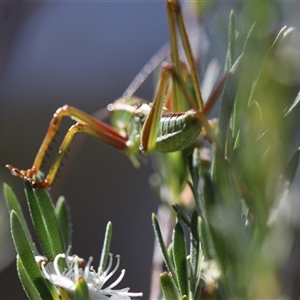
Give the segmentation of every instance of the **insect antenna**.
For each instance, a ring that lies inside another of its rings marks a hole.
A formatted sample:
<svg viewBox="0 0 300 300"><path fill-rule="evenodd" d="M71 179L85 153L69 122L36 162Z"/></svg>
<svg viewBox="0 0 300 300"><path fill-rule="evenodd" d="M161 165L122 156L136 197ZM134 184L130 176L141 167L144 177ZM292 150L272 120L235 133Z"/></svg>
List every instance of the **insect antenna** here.
<svg viewBox="0 0 300 300"><path fill-rule="evenodd" d="M163 61L170 53L170 46L169 42L168 42L159 49L154 56L152 56L150 60L148 62L141 70L136 76L125 91L122 96L121 99L128 99L132 97L133 95L137 90L144 82L148 77L156 68L160 66Z"/></svg>

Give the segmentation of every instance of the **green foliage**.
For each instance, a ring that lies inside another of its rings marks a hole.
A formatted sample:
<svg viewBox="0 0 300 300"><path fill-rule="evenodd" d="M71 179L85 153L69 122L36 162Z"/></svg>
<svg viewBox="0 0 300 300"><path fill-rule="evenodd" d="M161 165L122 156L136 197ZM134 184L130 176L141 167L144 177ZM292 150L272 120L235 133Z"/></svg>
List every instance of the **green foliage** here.
<svg viewBox="0 0 300 300"><path fill-rule="evenodd" d="M63 234L62 229L60 225L65 223L61 220L58 220L52 201L48 193L45 189L36 190L32 189L31 185L27 181L25 184L25 191L27 196L28 202L31 218L41 245L43 252L48 258L52 262L58 253L64 253L67 251L67 247L63 238ZM66 236L69 236L68 229L64 227L64 231L68 230Z"/></svg>
<svg viewBox="0 0 300 300"><path fill-rule="evenodd" d="M111 243L112 231L112 223L110 222L108 222L106 229L104 241L102 249L100 261L99 266L100 269L104 270L106 265L107 265L107 260L109 255L109 251Z"/></svg>
<svg viewBox="0 0 300 300"><path fill-rule="evenodd" d="M170 252L162 239L157 219L153 217L154 226L169 274L163 273L160 280L165 299L205 299L209 298L228 299L236 298L243 299L273 298L283 296L284 290L280 275L284 262L281 255L287 255L290 250L288 243L282 246L282 241L290 235L286 223L279 221L281 202L287 201L299 161L299 148L291 152L293 122L299 102L299 91L280 80L274 70L279 73L287 58L282 50L287 46L293 30L286 27L282 28L273 42L268 45L261 40L260 23L252 25L241 46L243 36L237 31L234 13L230 13L228 47L225 66L228 74L223 93L218 127L215 131L216 141L212 147L211 169L203 168L204 163L201 157L201 149L195 148L193 154L189 156L187 164L190 174L188 185L192 191L195 202L189 206L188 216L179 205L173 206L176 214L172 240L169 246ZM189 255L186 254L187 235L183 229L185 225L190 238ZM174 198L180 204L180 195ZM161 176L163 185L168 183ZM215 262L218 268L212 268Z"/></svg>
<svg viewBox="0 0 300 300"><path fill-rule="evenodd" d="M61 229L62 235L63 240L65 245L71 245L71 233L72 229L70 212L65 198L61 196L59 198L55 207L55 214L56 216Z"/></svg>
<svg viewBox="0 0 300 300"><path fill-rule="evenodd" d="M45 280L37 263L35 257L38 254L27 226L19 204L14 194L9 186L4 185L4 192L7 204L10 211L10 219L12 235L16 250L18 255L17 260L17 265L18 273L24 289L27 295L31 299L35 299L39 298L46 299L58 299L58 295L55 296L55 287ZM30 193L30 187L27 187L28 193L31 197L30 201L36 201L34 193ZM53 236L53 240L57 240L57 236ZM43 238L40 244L44 243ZM52 239L49 243L53 243ZM52 232L56 234L58 233Z"/></svg>
<svg viewBox="0 0 300 300"><path fill-rule="evenodd" d="M160 282L163 294L165 299L181 299L181 297L179 296L171 273L164 273L160 275Z"/></svg>
<svg viewBox="0 0 300 300"><path fill-rule="evenodd" d="M166 264L170 273L163 273L160 278L161 286L165 299L183 299L184 297L188 297L187 299L198 290L199 277L197 279L199 267L201 270L201 251L197 234L195 239L191 236L191 243L193 246L189 260L187 259L186 248L186 240L181 222L177 222L173 231L172 240L170 247L170 251L168 252L162 240L159 226L155 214L152 219L156 234L159 238L160 246L161 247ZM192 299L197 299L196 295L191 298ZM183 211L178 211L179 215ZM192 284L188 283L193 280ZM192 231L196 231L194 227Z"/></svg>
<svg viewBox="0 0 300 300"><path fill-rule="evenodd" d="M32 222L42 250L45 256L40 256L31 236L19 203L15 195L9 186L4 183L4 194L10 213L10 222L12 235L17 253L17 268L19 277L23 287L29 299L89 299L89 291L87 283L83 277L80 277L75 286L74 293L70 293L54 286L43 274L41 270L41 266L54 261L56 256L69 252L66 245L71 246L71 221L68 207L64 198L60 197L57 202L56 206L54 206L50 197L46 190L36 190L31 187L29 183L25 182L25 188L26 196ZM112 233L112 225L110 221L107 225L105 237L99 265L103 273L107 264ZM66 269L66 261L61 259L58 262L62 270Z"/></svg>

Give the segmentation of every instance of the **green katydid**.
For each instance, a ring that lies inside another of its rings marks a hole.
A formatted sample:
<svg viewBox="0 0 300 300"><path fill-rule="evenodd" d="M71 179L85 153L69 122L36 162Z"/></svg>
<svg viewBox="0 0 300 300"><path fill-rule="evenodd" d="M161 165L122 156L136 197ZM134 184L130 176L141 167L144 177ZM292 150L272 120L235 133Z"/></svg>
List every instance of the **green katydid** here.
<svg viewBox="0 0 300 300"><path fill-rule="evenodd" d="M76 108L65 105L56 111L51 121L47 132L34 161L32 168L25 170L20 170L10 164L6 166L12 174L27 180L36 188L45 188L51 186L54 180L62 159L76 132L83 132L92 136L115 148L124 152L133 158L140 153L151 153L152 151L167 152L179 151L189 146L199 135L202 130L210 141L215 141L207 117L227 76L223 76L204 105L199 85L199 81L194 60L178 0L166 0L167 11L170 34L171 58L172 63L163 63L159 82L155 97L152 103L139 100L130 93L114 102L108 106L112 125L111 126ZM67 116L78 122L70 127L60 147L57 155L45 179L41 182L35 181L35 175L40 171L43 160L64 116ZM178 34L181 40L182 46L186 56L190 74L188 75L193 85L193 97L186 86L186 78L182 74L187 72L187 67L179 60L178 39ZM192 109L183 112L186 100Z"/></svg>

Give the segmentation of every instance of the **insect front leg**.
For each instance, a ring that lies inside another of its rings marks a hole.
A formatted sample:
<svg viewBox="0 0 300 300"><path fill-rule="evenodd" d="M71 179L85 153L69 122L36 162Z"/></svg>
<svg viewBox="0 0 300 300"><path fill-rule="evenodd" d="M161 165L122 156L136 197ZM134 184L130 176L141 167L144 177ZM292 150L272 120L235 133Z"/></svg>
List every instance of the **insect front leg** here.
<svg viewBox="0 0 300 300"><path fill-rule="evenodd" d="M127 136L124 136L118 133L115 129L99 120L98 120L86 113L76 108L65 105L56 111L51 121L47 132L42 143L34 161L32 168L27 170L21 170L11 165L5 165L10 170L12 174L28 181L36 188L42 188L50 186L54 179L62 159L76 132L83 132L88 134L119 150L123 151L127 151ZM69 117L77 122L75 125L71 126L62 143L59 149L59 152L51 167L45 180L39 183L35 181L34 176L40 171L43 160L60 125L62 118L66 116Z"/></svg>

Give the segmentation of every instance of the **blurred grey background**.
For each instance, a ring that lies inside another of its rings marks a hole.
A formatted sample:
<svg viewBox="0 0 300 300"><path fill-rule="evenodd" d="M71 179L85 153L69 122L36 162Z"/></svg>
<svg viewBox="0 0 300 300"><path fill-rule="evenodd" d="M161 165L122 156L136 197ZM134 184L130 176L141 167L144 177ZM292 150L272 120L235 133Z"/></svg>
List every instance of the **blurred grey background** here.
<svg viewBox="0 0 300 300"><path fill-rule="evenodd" d="M30 168L49 124L50 119L57 108L65 104L75 106L89 113L97 111L121 96L131 81L147 61L168 39L168 34L164 1L116 2L10 2L0 3L0 173L1 183L6 182L11 185L26 209L22 180L11 176L4 166L9 163L21 168ZM71 145L69 158L64 161L65 166L55 185L50 189L54 200L60 195L65 195L70 206L73 223L73 252L86 259L90 256L94 256L94 267L98 264L106 223L112 220L113 226L112 253L121 255L121 268L128 270L120 287L130 287L132 291L141 291L148 297L151 268L151 262L154 238L151 223L151 212L156 212L156 204L149 187L148 180L152 171L150 162L136 170L125 155L88 137L79 149L77 140ZM0 299L20 299L25 297L17 276L14 259L15 255L8 229L8 218L5 207L0 206L1 238L0 254L1 258L0 291ZM208 21L215 26L225 24L219 33L220 38L219 47L214 47L214 52L224 59L228 14L231 8L227 3L220 6L218 13L207 16ZM282 24L296 25L298 10L297 3L285 3L276 18L282 19ZM151 77L136 94L151 101L153 92L153 84ZM59 134L63 135L71 123L66 120ZM209 27L210 36L216 34L214 27Z"/></svg>

